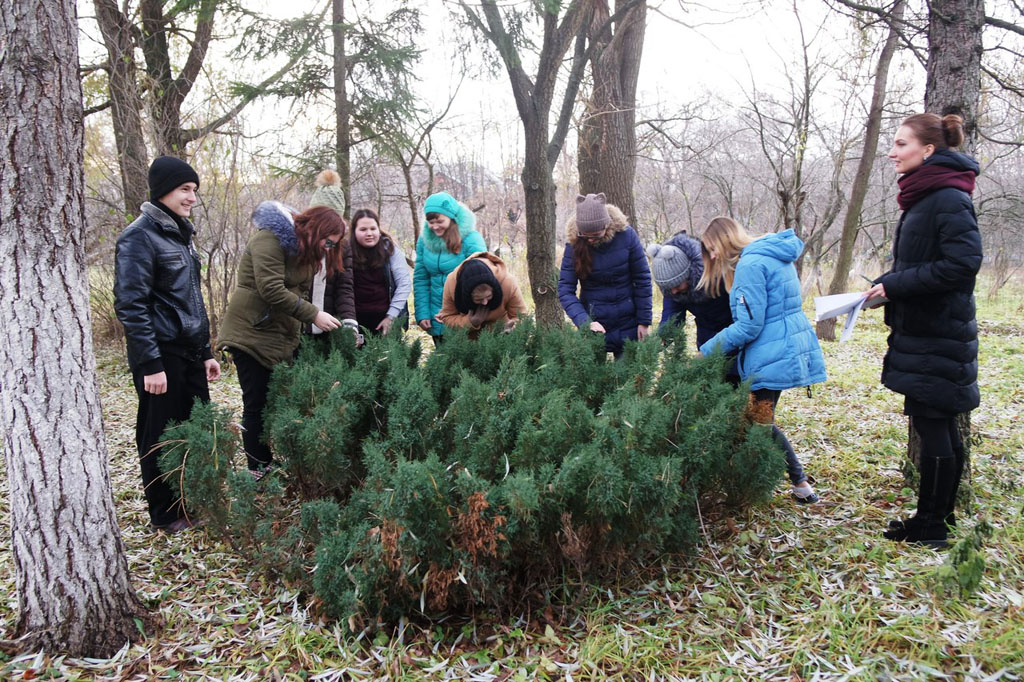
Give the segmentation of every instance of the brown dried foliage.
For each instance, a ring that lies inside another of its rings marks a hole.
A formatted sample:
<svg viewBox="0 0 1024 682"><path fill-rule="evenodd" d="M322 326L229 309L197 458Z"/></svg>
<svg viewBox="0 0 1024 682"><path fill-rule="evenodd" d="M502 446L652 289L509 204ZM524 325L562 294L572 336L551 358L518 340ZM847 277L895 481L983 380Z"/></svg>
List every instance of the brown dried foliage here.
<svg viewBox="0 0 1024 682"><path fill-rule="evenodd" d="M774 408L772 402L767 400L756 400L752 394L750 394L744 416L748 420L753 423L765 425L771 425L774 420Z"/></svg>
<svg viewBox="0 0 1024 682"><path fill-rule="evenodd" d="M467 501L467 507L465 511L460 510L454 523L456 546L468 553L474 566L479 565L479 556L496 558L498 554L498 542L507 538L499 529L506 524L506 517L502 515L494 515L489 521L484 515L490 504L482 491L476 491Z"/></svg>
<svg viewBox="0 0 1024 682"><path fill-rule="evenodd" d="M424 584L425 600L428 609L436 611L443 611L447 609L451 592L450 587L458 581L459 571L455 568L442 569L433 561L429 566L428 577Z"/></svg>

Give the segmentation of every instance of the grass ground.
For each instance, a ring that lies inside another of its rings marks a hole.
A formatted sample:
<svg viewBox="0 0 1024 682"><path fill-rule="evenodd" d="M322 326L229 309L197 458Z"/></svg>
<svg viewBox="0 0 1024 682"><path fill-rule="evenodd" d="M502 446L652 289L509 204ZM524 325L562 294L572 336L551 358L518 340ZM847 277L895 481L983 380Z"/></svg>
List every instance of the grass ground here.
<svg viewBox="0 0 1024 682"><path fill-rule="evenodd" d="M1024 674L1024 468L1024 301L1019 284L993 300L979 300L981 408L974 413L974 505L957 534L967 533L977 518L987 519L996 529L983 551L986 567L979 591L965 598L938 588L934 575L947 554L885 542L879 535L887 520L914 506L900 470L907 434L901 399L877 383L886 337L879 310L865 314L851 343L825 345L830 380L808 396L796 390L784 394L778 418L816 481L823 502L806 508L794 505L781 487L774 501L739 518L709 519L695 557L665 556L645 571L581 589L576 608L505 618L480 613L476 619L428 626L405 624L397 631L346 642L343 625L318 622L300 596L247 570L247 562L196 531L169 536L148 531L133 444L134 398L125 364L116 350L100 355L100 377L116 504L137 590L164 621L163 628L108 660L73 660L35 652L0 662L0 679L318 679L562 679L566 680L627 679L789 680L1020 679ZM8 636L17 616L8 534L0 540L0 635ZM238 408L241 402L235 376L230 375L214 387L214 400ZM0 519L7 523L6 479L0 471Z"/></svg>

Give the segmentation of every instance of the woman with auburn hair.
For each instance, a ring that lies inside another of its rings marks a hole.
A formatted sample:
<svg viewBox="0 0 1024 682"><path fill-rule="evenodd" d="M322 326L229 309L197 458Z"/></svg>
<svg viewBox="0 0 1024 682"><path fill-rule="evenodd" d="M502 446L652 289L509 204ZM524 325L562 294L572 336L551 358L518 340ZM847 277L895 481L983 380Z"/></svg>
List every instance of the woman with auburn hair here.
<svg viewBox="0 0 1024 682"><path fill-rule="evenodd" d="M948 527L955 524L954 505L967 454L956 424L956 415L977 408L981 401L977 378L978 337L974 296L975 280L983 259L981 240L971 196L980 167L974 158L953 150L964 142L963 118L954 114L943 116L928 113L909 116L898 129L889 155L899 176L898 204L902 212L894 239L892 266L865 295L869 307L873 298L885 303L884 321L891 329L882 370L882 384L905 397L904 411L921 440L920 487L916 512L911 518L891 521L884 537L942 549L947 543Z"/></svg>
<svg viewBox="0 0 1024 682"><path fill-rule="evenodd" d="M475 216L468 208L445 191L428 196L424 206L426 223L416 244L416 261L413 274L414 290L414 310L417 324L432 337L435 345L443 340L445 325L436 318L442 307L444 286L447 276L472 254L488 250L482 236L475 229Z"/></svg>
<svg viewBox="0 0 1024 682"><path fill-rule="evenodd" d="M794 262L802 253L804 245L792 229L754 239L733 218L717 217L711 221L701 238L704 272L697 286L713 297L728 291L733 323L719 332L700 347L700 353L706 355L716 352L737 353L736 367L742 380L749 380L756 413L770 415L773 436L784 452L793 497L800 503L815 503L818 499L791 444L774 422L775 407L783 390L825 381L826 377L823 355L814 332L802 309L801 289Z"/></svg>
<svg viewBox="0 0 1024 682"><path fill-rule="evenodd" d="M298 214L278 201L264 201L253 212L252 220L257 230L250 239L238 267L235 289L230 298L218 341L218 347L231 353L236 366L243 395L243 442L250 470L258 479L272 462L270 449L262 441L263 424L262 413L265 406L270 375L274 366L291 359L299 344L301 325L313 324L326 331L338 328L341 323L333 316L319 309L303 297L316 272L325 267L328 276L343 272L341 247L347 227L340 215L329 207L315 207Z"/></svg>
<svg viewBox="0 0 1024 682"><path fill-rule="evenodd" d="M355 312L358 323L372 334L378 335L387 333L396 319L402 316L401 328L405 328L408 314L407 301L412 289L412 280L410 271L404 255L393 239L382 229L377 213L369 208L357 210L353 215L349 247L352 255L353 285Z"/></svg>
<svg viewBox="0 0 1024 682"><path fill-rule="evenodd" d="M652 291L650 270L640 240L626 217L618 207L606 203L605 193L577 195L576 213L566 226L567 239L560 270L558 289L559 302L577 328L589 323L589 329L604 336L606 350L619 358L627 340L641 340L647 336L652 320Z"/></svg>

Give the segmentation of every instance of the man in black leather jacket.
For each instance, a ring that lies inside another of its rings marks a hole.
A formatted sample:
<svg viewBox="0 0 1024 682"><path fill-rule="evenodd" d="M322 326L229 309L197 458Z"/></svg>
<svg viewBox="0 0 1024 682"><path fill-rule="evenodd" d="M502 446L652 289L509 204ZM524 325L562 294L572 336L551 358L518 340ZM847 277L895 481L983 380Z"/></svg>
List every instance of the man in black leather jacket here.
<svg viewBox="0 0 1024 682"><path fill-rule="evenodd" d="M200 261L192 242L194 228L188 218L195 201L200 178L188 163L174 157L160 156L150 165L148 179L151 201L142 204L141 215L124 230L117 240L115 260L115 310L125 330L128 360L139 399L136 432L144 489L153 526L172 533L191 527L197 520L189 516L159 471L157 451L152 451L169 420L187 420L196 397L209 402L208 381L220 378L220 368L211 351L208 319L200 287Z"/></svg>

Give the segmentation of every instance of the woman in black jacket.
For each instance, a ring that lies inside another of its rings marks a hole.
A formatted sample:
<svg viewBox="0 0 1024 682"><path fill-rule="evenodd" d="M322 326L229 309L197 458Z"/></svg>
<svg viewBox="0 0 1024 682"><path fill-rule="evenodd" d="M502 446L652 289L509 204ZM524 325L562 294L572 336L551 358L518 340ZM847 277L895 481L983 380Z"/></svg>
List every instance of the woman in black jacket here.
<svg viewBox="0 0 1024 682"><path fill-rule="evenodd" d="M976 377L978 342L973 290L982 259L981 241L971 196L980 167L972 157L952 150L964 141L963 119L956 115L917 114L906 119L900 127L889 155L900 174L898 204L903 211L894 239L892 269L877 279L865 298L886 297L885 323L891 328L882 373L883 385L905 396L904 410L922 441L920 492L915 516L890 523L885 538L944 548L966 455L956 424L956 415L976 408L981 401Z"/></svg>

